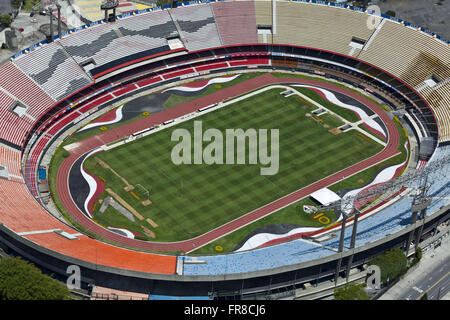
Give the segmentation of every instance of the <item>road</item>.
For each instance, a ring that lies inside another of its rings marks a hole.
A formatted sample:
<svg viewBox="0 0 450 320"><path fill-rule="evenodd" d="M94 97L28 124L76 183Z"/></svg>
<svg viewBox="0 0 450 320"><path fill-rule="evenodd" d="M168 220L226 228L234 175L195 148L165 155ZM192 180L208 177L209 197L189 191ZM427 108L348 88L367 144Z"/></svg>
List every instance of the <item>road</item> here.
<svg viewBox="0 0 450 320"><path fill-rule="evenodd" d="M415 300L420 299L426 292L428 300L433 300L442 299L450 290L450 239L448 239L440 245L442 246L424 254L422 259L419 263L418 268L411 271L398 283L381 297L380 300Z"/></svg>

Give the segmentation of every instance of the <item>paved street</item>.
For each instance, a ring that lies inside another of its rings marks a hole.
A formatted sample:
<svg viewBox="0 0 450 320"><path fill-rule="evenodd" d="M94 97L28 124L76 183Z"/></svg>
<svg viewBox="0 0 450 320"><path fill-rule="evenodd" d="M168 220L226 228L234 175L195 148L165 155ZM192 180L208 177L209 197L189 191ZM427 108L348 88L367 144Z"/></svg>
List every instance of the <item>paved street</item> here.
<svg viewBox="0 0 450 320"><path fill-rule="evenodd" d="M450 240L448 236L441 245L437 249L425 252L419 264L418 268L411 271L397 284L383 295L379 300L413 300L420 299L426 292L429 300L434 300L441 299L446 295L448 300L448 294L450 291Z"/></svg>

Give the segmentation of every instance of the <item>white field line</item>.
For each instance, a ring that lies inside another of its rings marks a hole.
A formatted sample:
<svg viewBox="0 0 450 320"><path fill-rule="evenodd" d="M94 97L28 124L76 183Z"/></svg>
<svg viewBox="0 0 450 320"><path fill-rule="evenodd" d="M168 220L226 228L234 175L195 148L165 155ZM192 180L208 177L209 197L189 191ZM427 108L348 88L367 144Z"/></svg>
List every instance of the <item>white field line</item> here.
<svg viewBox="0 0 450 320"><path fill-rule="evenodd" d="M260 93L277 88L292 90L294 90L297 95L310 102L318 107L326 110L331 114L339 118L345 123L353 126L353 124L345 119L324 107L320 104L299 92L291 87L282 85L271 85L266 87L259 89L226 102L220 102L208 109L201 112L196 111L182 116L178 118L172 119L173 121L165 125L163 124L157 125L154 130L146 132L142 135L134 137L130 136L130 138L108 146L104 144L101 148L104 150L110 150L124 144L168 128L201 116L210 112L212 112L226 106L249 98ZM187 254L231 233L267 216L266 214L262 217L252 221L216 238L193 249L187 252ZM367 133L363 130L357 127L355 129L366 135L386 147L386 143L385 143ZM306 195L304 198L296 200L282 207L278 208L270 213L271 214L284 208L307 197ZM368 168L365 168L345 178L348 178ZM230 223L235 220L242 218L244 216L241 216L229 222ZM208 231L208 233L213 231L222 226L220 226L212 230ZM384 159L373 165L375 165L388 159ZM201 235L189 240L193 240L203 235ZM289 196L291 194L288 194L283 197ZM178 242L169 242L173 244ZM185 241L177 241L181 243ZM296 190L291 193L297 192ZM265 206L271 203L264 205ZM326 177L322 179L328 178ZM319 182L317 181L313 183ZM278 199L274 201L280 200ZM253 212L253 211L246 214Z"/></svg>
<svg viewBox="0 0 450 320"><path fill-rule="evenodd" d="M373 140L384 146L388 145L387 144L371 134L358 127L358 125L372 119L372 117L370 117L360 120L359 121L354 123L349 121L337 114L333 112L327 108L322 105L299 92L295 89L291 88L296 92L297 95L318 107L324 109L329 113L335 116L345 123L346 125L350 125L351 127L348 131L352 130L356 130ZM373 117L373 118L377 117L376 113Z"/></svg>

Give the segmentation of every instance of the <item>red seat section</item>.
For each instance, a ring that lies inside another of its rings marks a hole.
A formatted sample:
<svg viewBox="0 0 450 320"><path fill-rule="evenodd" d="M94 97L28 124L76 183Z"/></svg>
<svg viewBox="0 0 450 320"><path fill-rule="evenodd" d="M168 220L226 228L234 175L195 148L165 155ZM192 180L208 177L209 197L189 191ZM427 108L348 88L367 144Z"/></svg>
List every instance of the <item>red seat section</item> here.
<svg viewBox="0 0 450 320"><path fill-rule="evenodd" d="M230 45L248 43L258 43L254 1L239 1L239 3L231 2L221 2L211 3L214 13L219 32L223 45Z"/></svg>
<svg viewBox="0 0 450 320"><path fill-rule="evenodd" d="M27 132L31 129L33 120L26 116L27 115L22 115L21 117L10 110L14 105L17 100L2 90L0 90L0 128L1 138L7 141L17 145L21 145L23 140L25 137Z"/></svg>
<svg viewBox="0 0 450 320"><path fill-rule="evenodd" d="M35 118L39 118L43 114L48 111L49 108L54 105L56 101L50 97L47 93L13 64L9 62L0 67L0 74L9 75L6 77L0 77L0 87L4 88L8 92L14 97L28 107L27 114Z"/></svg>

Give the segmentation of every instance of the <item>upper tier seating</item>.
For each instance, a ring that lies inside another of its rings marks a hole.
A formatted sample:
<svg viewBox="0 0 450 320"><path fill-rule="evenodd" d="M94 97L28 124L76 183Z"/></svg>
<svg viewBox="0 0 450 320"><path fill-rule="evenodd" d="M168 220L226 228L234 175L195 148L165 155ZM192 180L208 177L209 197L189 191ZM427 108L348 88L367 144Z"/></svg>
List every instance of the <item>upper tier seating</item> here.
<svg viewBox="0 0 450 320"><path fill-rule="evenodd" d="M43 47L37 50L34 50L28 54L20 57L13 61L16 65L46 91L52 97L58 101L83 88L92 82L86 74L57 41L52 43L43 45Z"/></svg>
<svg viewBox="0 0 450 320"><path fill-rule="evenodd" d="M91 58L93 59L95 66L100 66L127 56L136 52L140 48L134 48L134 44L128 44L122 40L114 24L102 24L77 32L74 34L64 37L59 41L65 49L74 59L78 63L82 63Z"/></svg>
<svg viewBox="0 0 450 320"><path fill-rule="evenodd" d="M238 6L232 2L217 2L211 4L223 45L230 45L246 43L258 43L257 34L256 21L254 11L255 10L253 1L240 1Z"/></svg>
<svg viewBox="0 0 450 320"><path fill-rule="evenodd" d="M255 11L255 17L257 26L272 26L272 5L271 1L254 1ZM273 42L272 35L266 35L258 34L258 42L261 43L271 43Z"/></svg>
<svg viewBox="0 0 450 320"><path fill-rule="evenodd" d="M222 46L222 43L217 28L213 12L209 3L206 4L192 5L184 7L179 7L175 9L170 9L173 19L175 19L181 30L181 37L185 42L186 48L190 51L194 51L209 48Z"/></svg>
<svg viewBox="0 0 450 320"><path fill-rule="evenodd" d="M281 44L291 44L328 50L348 55L351 50L349 45L353 36L364 40L368 40L374 31L367 27L367 15L361 12L350 12L346 9L301 3L278 1L276 9L276 32L273 36L273 42Z"/></svg>
<svg viewBox="0 0 450 320"><path fill-rule="evenodd" d="M135 16L131 16L117 21L115 25L125 41L133 48L137 51L145 51L160 47L167 46L166 36L176 33L176 27L171 18L167 10L162 10L149 13L142 14Z"/></svg>
<svg viewBox="0 0 450 320"><path fill-rule="evenodd" d="M425 87L419 92L432 107L437 121L438 122L439 138L440 141L450 141L450 81L442 85L437 85L438 88L433 88Z"/></svg>
<svg viewBox="0 0 450 320"><path fill-rule="evenodd" d="M22 72L15 64L9 62L0 66L0 73L8 76L0 77L0 87L9 93L13 97L29 108L27 114L35 118L39 118L44 113L48 111L49 107L55 104L55 100L51 97L48 94L44 89ZM23 59L29 59L27 54Z"/></svg>
<svg viewBox="0 0 450 320"><path fill-rule="evenodd" d="M383 26L375 37L366 51L361 51L358 58L387 71L405 81L411 86L417 86L421 81L425 80L429 73L435 72L444 79L446 74L448 78L450 63L450 58L448 45L412 28L393 21L386 20Z"/></svg>
<svg viewBox="0 0 450 320"><path fill-rule="evenodd" d="M272 25L272 2L270 1L254 1L255 11L255 16L256 24L259 25L269 26Z"/></svg>

